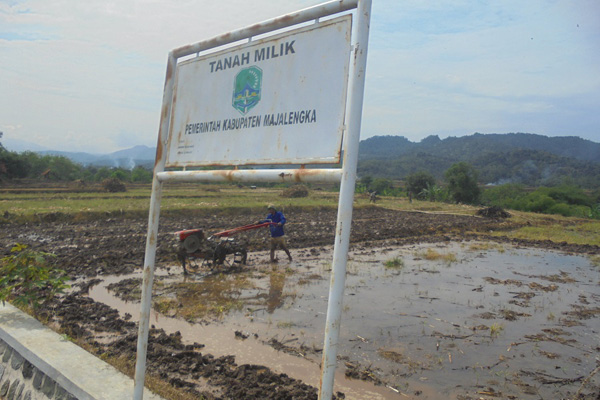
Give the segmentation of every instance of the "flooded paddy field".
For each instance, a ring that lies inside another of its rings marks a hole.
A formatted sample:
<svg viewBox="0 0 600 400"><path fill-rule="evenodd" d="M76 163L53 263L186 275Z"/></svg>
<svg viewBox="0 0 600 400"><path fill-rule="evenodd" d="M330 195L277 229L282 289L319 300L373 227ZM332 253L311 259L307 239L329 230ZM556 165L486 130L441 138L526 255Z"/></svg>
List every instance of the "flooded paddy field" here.
<svg viewBox="0 0 600 400"><path fill-rule="evenodd" d="M588 257L486 242L445 242L440 244L393 246L378 248L358 246L349 256L335 390L344 393L346 398L369 399L419 398L426 399L476 399L480 398L545 399L572 398L577 392L590 393L600 390L598 377L583 382L598 365L600 350L600 270ZM294 261L269 264L267 253L253 253L248 266L225 273L202 271L187 277L176 266L156 277L154 301L156 311L150 322L169 333L180 332L184 343L198 342L206 346L201 350L217 356L234 355L238 363L260 364L314 386L318 385L329 285L331 248L324 247L296 250ZM138 275L108 278L90 289L90 297L132 315L140 310L132 292L141 285ZM213 310L221 308L216 319L207 310L198 308L198 302Z"/></svg>
<svg viewBox="0 0 600 400"><path fill-rule="evenodd" d="M491 242L485 233L510 228L511 221L458 215L399 211L367 206L354 211L334 394L336 399L597 399L600 392L600 290L599 248L595 246L496 238ZM266 230L249 239L249 264L184 275L173 250L173 231L199 226L211 233L256 221L256 212L208 212L204 214L161 217L147 363L148 376L156 377L196 399L316 399L319 381L335 227L336 209L287 210L287 237L295 260L269 264ZM54 301L38 312L41 319L103 359L116 360L130 366L135 363L141 275L147 226L146 218L110 215L90 221L47 215L28 225L0 224L0 243L6 255L15 243L24 243L34 250L56 254L55 260L73 280L70 292Z"/></svg>

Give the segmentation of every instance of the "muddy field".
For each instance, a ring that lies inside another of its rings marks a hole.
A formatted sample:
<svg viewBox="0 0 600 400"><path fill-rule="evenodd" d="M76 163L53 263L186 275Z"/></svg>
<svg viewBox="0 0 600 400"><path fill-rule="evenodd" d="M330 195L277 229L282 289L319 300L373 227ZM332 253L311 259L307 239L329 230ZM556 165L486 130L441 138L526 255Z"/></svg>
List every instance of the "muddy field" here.
<svg viewBox="0 0 600 400"><path fill-rule="evenodd" d="M588 257L599 253L598 248L545 242L487 241L486 232L508 228L511 219L494 220L489 218L393 211L373 207L356 209L354 215L335 397L359 399L490 399L494 398L525 399L600 398L598 374L600 297L598 267ZM245 235L250 251L248 266L233 266L184 276L173 251L173 231L200 227L210 233L254 222L263 215L197 214L192 220L166 215L161 217L151 337L148 352L148 372L207 399L316 399L336 211L324 210L286 210L288 239L295 261L269 264L266 249L266 230ZM64 221L50 215L31 225L1 224L0 244L5 253L17 242L57 255L57 261L75 281L72 291L43 312L69 336L85 339L101 354L135 358L140 277L145 245L146 221L112 215L94 222Z"/></svg>

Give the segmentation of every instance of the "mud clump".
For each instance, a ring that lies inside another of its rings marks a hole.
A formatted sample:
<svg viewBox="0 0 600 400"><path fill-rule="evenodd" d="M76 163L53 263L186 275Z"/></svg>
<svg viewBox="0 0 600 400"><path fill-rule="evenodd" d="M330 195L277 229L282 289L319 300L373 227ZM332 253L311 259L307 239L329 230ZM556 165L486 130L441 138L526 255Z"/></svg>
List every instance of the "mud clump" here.
<svg viewBox="0 0 600 400"><path fill-rule="evenodd" d="M490 207L481 209L476 212L476 215L488 218L497 219L504 219L509 218L511 217L510 213L507 212L502 208L498 206L494 206Z"/></svg>
<svg viewBox="0 0 600 400"><path fill-rule="evenodd" d="M281 192L281 197L290 198L297 198L308 197L309 193L309 191L307 187L303 185L295 185L288 188L287 188Z"/></svg>
<svg viewBox="0 0 600 400"><path fill-rule="evenodd" d="M105 191L113 193L120 192L126 192L127 190L125 184L120 180L116 178L108 178L104 180L103 180L101 184Z"/></svg>

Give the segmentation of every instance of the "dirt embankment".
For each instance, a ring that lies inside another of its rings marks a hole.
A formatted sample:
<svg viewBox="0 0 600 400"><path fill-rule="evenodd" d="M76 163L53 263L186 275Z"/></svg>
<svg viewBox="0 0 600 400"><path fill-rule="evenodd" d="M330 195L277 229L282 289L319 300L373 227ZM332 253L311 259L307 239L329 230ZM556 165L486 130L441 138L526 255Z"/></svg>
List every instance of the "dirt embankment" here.
<svg viewBox="0 0 600 400"><path fill-rule="evenodd" d="M120 317L118 312L103 304L96 303L85 295L96 276L130 273L143 267L147 228L147 218L132 219L113 216L101 220L81 222L54 221L50 218L40 223L23 225L5 224L0 226L0 243L3 253L7 254L15 243L27 244L34 249L56 254L58 263L72 278L83 278L84 282L72 293L43 311L47 318L59 324L67 335L89 341L97 353L135 359L137 331L135 323ZM148 372L169 381L173 385L210 399L317 399L317 389L282 374L273 373L267 366L237 365L233 356L216 358L201 351L202 344L184 345L178 335L168 335L162 331L153 329L149 340L148 357ZM394 211L374 207L354 210L351 241L367 247L380 241L392 241L396 243L449 240L456 238L477 238L477 234L464 232L484 232L506 228L510 221L477 217ZM190 228L201 228L210 233L254 222L264 215L249 216L245 213L235 214L209 214L190 218L167 216L161 216L156 264L161 267L175 263L173 231ZM326 209L309 211L296 210L286 212L288 241L292 249L330 245L334 240L337 211ZM595 247L548 243L521 242L524 244L578 252L599 253ZM249 236L249 251L266 249L267 231L259 231ZM192 376L206 380L208 386L202 390L182 378ZM105 332L117 340L108 344L94 340L96 332ZM343 394L337 393L336 398L343 398Z"/></svg>

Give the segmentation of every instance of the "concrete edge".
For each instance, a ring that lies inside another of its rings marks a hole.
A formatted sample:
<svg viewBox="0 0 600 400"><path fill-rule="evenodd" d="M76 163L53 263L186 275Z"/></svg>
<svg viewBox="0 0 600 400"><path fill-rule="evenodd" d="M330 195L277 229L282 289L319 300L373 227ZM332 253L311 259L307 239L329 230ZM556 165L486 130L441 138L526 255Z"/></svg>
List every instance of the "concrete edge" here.
<svg viewBox="0 0 600 400"><path fill-rule="evenodd" d="M57 389L54 397L54 391L51 398L46 392L43 398L94 400L124 400L133 398L133 380L120 372L115 368L59 335L35 319L9 304L0 305L0 339L11 349L28 362L35 368L55 382L57 386L73 397L68 397ZM4 365L4 370L14 369L15 362L11 362L12 355L5 354L10 350L5 350L1 362L9 365ZM144 399L157 400L163 400L145 388ZM39 387L31 389L39 391ZM13 382L16 390L16 380ZM3 377L0 376L0 385ZM1 395L3 385L0 388Z"/></svg>

